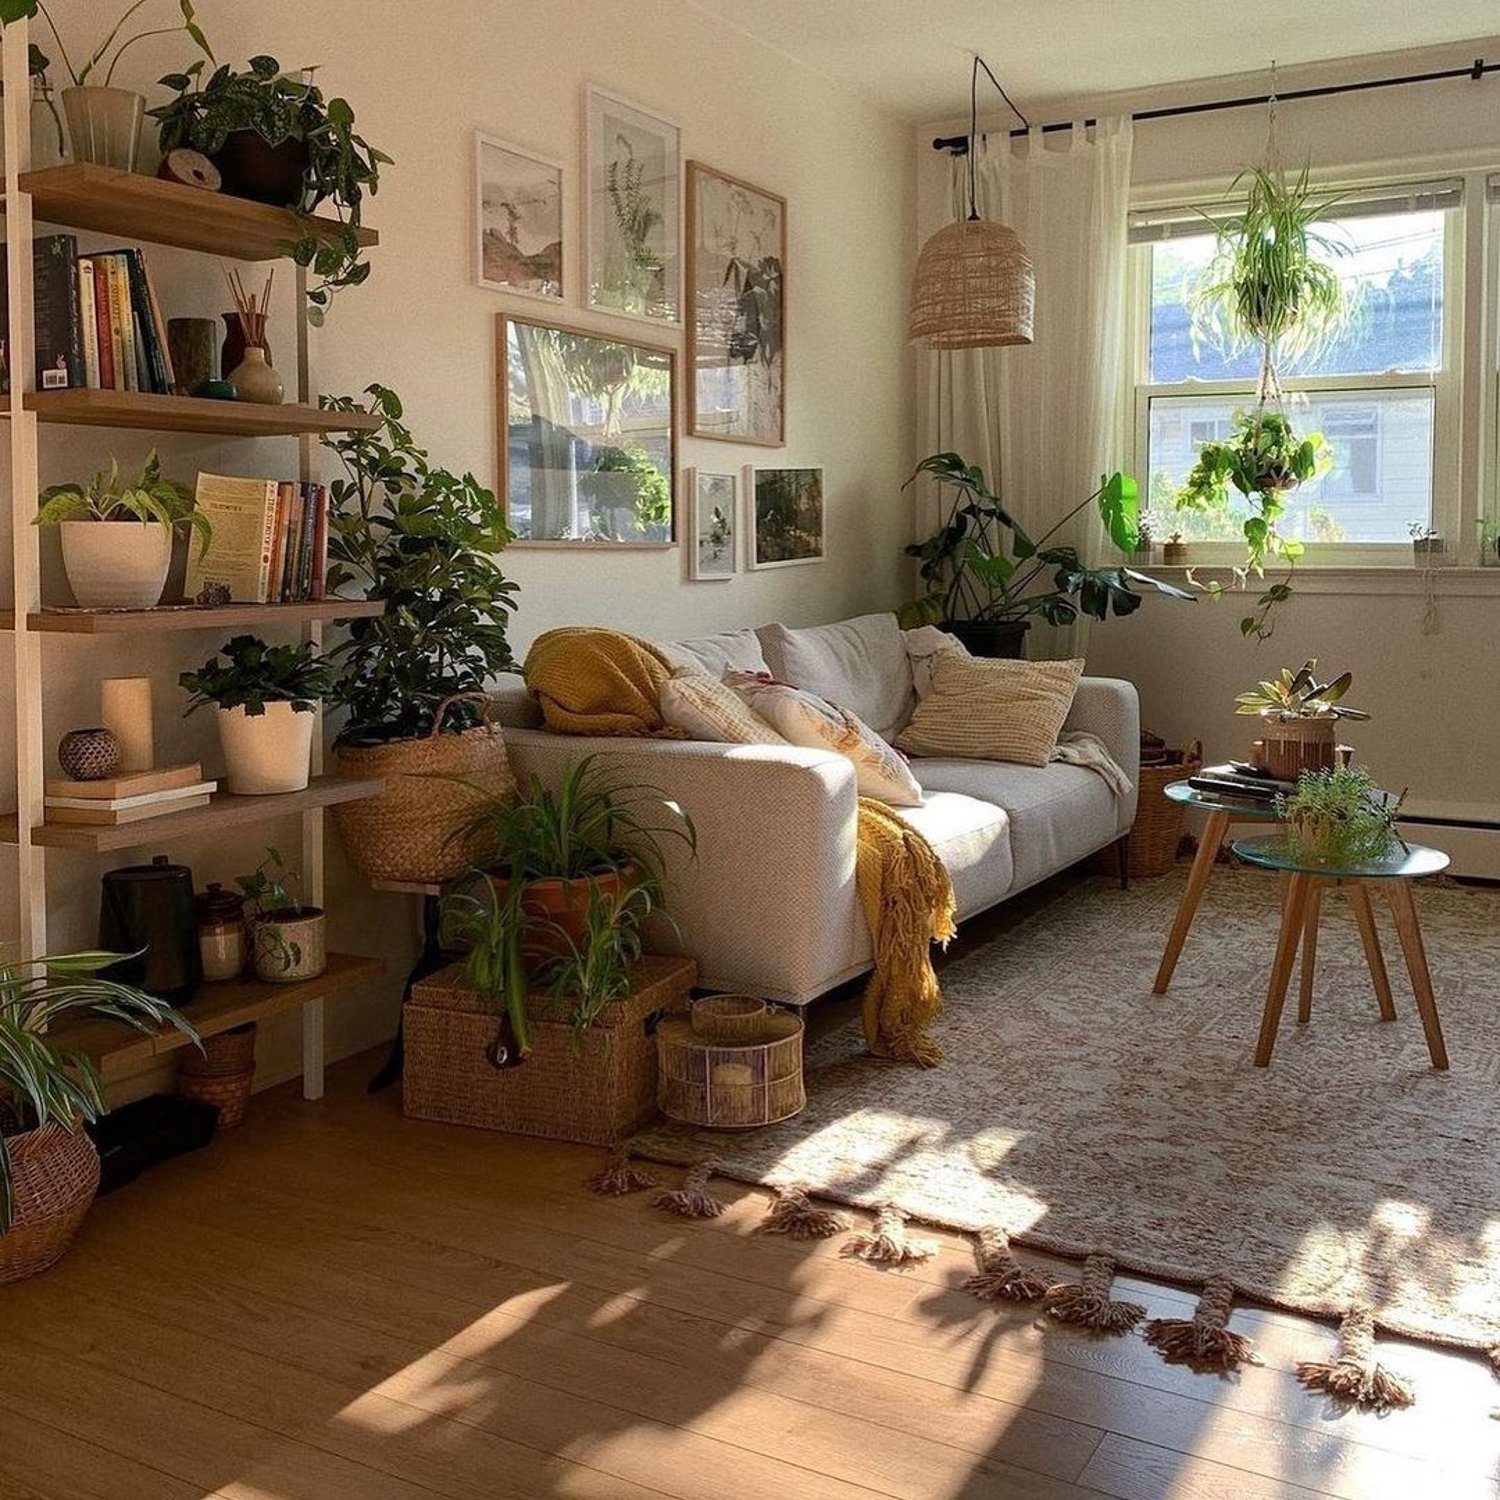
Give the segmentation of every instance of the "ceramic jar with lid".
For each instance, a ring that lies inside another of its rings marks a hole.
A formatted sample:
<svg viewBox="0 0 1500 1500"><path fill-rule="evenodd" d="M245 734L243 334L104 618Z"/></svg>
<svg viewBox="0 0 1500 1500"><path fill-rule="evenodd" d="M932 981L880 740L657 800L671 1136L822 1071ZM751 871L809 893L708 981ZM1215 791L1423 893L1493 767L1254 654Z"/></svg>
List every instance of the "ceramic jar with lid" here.
<svg viewBox="0 0 1500 1500"><path fill-rule="evenodd" d="M206 890L195 897L195 919L205 981L221 981L237 977L245 967L248 949L243 897L212 881Z"/></svg>

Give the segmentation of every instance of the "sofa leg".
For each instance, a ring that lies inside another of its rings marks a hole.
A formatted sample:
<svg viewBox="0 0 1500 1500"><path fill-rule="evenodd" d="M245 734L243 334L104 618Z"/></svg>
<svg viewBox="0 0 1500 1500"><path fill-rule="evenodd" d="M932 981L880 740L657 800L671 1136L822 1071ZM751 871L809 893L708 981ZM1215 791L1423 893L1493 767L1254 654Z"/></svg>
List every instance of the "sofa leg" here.
<svg viewBox="0 0 1500 1500"><path fill-rule="evenodd" d="M1129 890L1129 866L1128 862L1129 840L1128 832L1118 840L1115 846L1118 863L1119 886L1123 890Z"/></svg>

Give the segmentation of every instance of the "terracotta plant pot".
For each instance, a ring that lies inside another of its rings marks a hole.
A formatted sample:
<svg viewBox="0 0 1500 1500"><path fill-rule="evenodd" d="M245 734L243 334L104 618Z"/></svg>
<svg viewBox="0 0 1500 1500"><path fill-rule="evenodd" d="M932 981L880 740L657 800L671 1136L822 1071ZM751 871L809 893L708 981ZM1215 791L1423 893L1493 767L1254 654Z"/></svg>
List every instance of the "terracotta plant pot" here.
<svg viewBox="0 0 1500 1500"><path fill-rule="evenodd" d="M1186 543L1174 542L1165 542L1162 548L1162 560L1164 566L1186 566L1188 559L1188 549Z"/></svg>
<svg viewBox="0 0 1500 1500"><path fill-rule="evenodd" d="M316 709L298 712L290 702L268 702L262 715L248 715L243 707L218 710L220 741L226 765L226 790L236 795L265 795L303 790L309 783L312 736L321 716Z"/></svg>
<svg viewBox="0 0 1500 1500"><path fill-rule="evenodd" d="M308 162L308 149L305 142L290 139L272 147L253 129L230 132L223 147L210 158L222 175L224 193L281 208L300 205Z"/></svg>
<svg viewBox="0 0 1500 1500"><path fill-rule="evenodd" d="M69 1248L97 1192L101 1169L95 1146L81 1128L73 1132L54 1124L43 1128L6 1137L10 1160L14 1206L10 1229L0 1236L0 1284L35 1275L55 1263Z"/></svg>
<svg viewBox="0 0 1500 1500"><path fill-rule="evenodd" d="M160 522L74 520L60 522L59 530L64 568L76 603L83 608L150 608L162 599L172 561L174 528Z"/></svg>
<svg viewBox="0 0 1500 1500"><path fill-rule="evenodd" d="M1261 736L1252 743L1252 760L1277 779L1296 781L1303 771L1332 769L1335 763L1337 720L1330 717L1296 719L1280 722L1270 718L1263 723Z"/></svg>
<svg viewBox="0 0 1500 1500"><path fill-rule="evenodd" d="M326 967L325 913L319 908L308 907L277 914L257 921L252 928L252 960L257 977L268 983L294 983L321 975Z"/></svg>
<svg viewBox="0 0 1500 1500"><path fill-rule="evenodd" d="M530 921L522 940L527 953L527 968L531 973L544 966L551 959L565 955L567 948L559 929L575 944L581 944L585 935L591 890L598 889L608 898L615 899L636 876L635 866L628 865L622 870L573 879L549 878L529 882L521 901L522 909ZM495 879L497 897L503 899L509 888L508 880Z"/></svg>

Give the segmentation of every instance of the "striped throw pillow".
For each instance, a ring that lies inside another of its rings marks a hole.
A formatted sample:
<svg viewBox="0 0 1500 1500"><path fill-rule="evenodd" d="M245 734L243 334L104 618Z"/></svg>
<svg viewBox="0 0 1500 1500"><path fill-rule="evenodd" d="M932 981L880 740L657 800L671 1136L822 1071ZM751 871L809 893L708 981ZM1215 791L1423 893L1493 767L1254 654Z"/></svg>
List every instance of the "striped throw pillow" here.
<svg viewBox="0 0 1500 1500"><path fill-rule="evenodd" d="M1040 767L1047 764L1072 704L1084 665L1083 660L1029 661L978 658L949 651L932 658L931 687L895 743L913 755L1005 761Z"/></svg>
<svg viewBox="0 0 1500 1500"><path fill-rule="evenodd" d="M666 724L682 729L694 740L740 744L786 744L786 740L777 730L749 708L727 684L695 667L678 669L662 687L660 697L660 712Z"/></svg>

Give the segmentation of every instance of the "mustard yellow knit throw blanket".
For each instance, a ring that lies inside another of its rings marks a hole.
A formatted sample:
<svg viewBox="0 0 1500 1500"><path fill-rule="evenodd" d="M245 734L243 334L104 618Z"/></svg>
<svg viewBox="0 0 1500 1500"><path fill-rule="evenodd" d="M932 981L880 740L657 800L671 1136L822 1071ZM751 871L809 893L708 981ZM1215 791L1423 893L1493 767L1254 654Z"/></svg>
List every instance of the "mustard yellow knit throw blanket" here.
<svg viewBox="0 0 1500 1500"><path fill-rule="evenodd" d="M874 948L874 971L863 995L862 1018L866 1043L875 1055L924 1067L936 1066L943 1054L927 1029L941 1009L941 991L930 958L931 941L945 943L956 933L954 896L947 871L927 840L883 803L870 798L860 798L857 840L857 887Z"/></svg>
<svg viewBox="0 0 1500 1500"><path fill-rule="evenodd" d="M555 732L578 735L683 738L686 732L666 725L659 710L660 690L673 671L670 663L655 645L624 633L596 627L574 626L547 631L534 642L522 667L526 683L537 694L547 727Z"/></svg>

